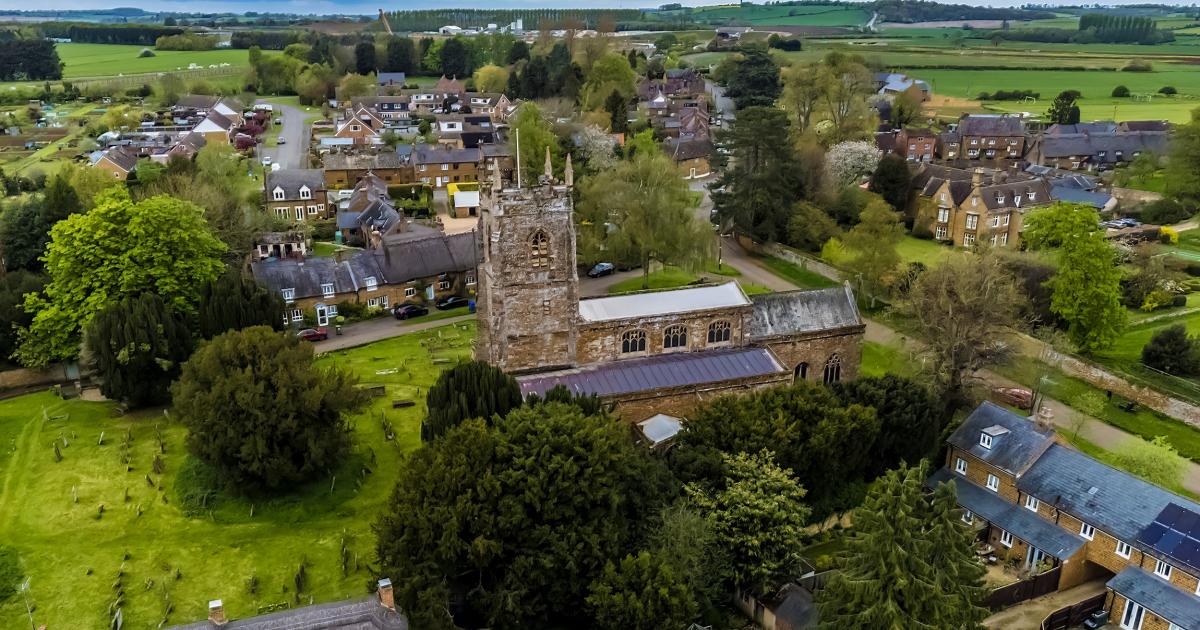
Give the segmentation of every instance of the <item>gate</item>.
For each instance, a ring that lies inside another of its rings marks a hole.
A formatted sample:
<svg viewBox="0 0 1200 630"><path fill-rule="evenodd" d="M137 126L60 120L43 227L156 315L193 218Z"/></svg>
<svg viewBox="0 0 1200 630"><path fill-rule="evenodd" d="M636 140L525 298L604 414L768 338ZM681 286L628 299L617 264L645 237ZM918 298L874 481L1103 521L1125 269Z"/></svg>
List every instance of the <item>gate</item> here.
<svg viewBox="0 0 1200 630"><path fill-rule="evenodd" d="M1055 567L1041 574L994 590L984 601L984 605L993 610L1001 609L1057 590L1061 568Z"/></svg>
<svg viewBox="0 0 1200 630"><path fill-rule="evenodd" d="M1102 593L1076 604L1057 610L1048 615L1041 625L1041 630L1064 630L1079 625L1094 612L1103 608L1106 598L1106 594Z"/></svg>

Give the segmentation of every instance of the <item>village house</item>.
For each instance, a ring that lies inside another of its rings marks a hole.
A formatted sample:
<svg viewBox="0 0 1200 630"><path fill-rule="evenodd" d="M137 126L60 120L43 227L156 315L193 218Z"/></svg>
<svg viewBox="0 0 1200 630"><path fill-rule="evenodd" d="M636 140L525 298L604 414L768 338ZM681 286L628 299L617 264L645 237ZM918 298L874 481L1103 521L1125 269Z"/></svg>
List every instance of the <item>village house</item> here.
<svg viewBox="0 0 1200 630"><path fill-rule="evenodd" d="M1036 164L1071 170L1106 170L1131 161L1142 153L1166 154L1170 140L1170 131L1164 126L1155 125L1159 121L1147 121L1143 124L1135 121L1128 123L1100 122L1069 125L1052 125L1033 141L1028 156L1029 161Z"/></svg>
<svg viewBox="0 0 1200 630"><path fill-rule="evenodd" d="M257 260L264 260L270 258L296 258L303 259L308 253L309 249L308 240L303 233L295 231L287 232L266 232L260 235L256 240L254 248L254 254Z"/></svg>
<svg viewBox="0 0 1200 630"><path fill-rule="evenodd" d="M201 135L208 144L230 144L236 132L239 120L214 111L208 114L202 121L193 128L192 132Z"/></svg>
<svg viewBox="0 0 1200 630"><path fill-rule="evenodd" d="M268 212L282 219L296 223L329 217L333 209L328 203L324 172L320 169L281 169L267 172L264 184L264 201Z"/></svg>
<svg viewBox="0 0 1200 630"><path fill-rule="evenodd" d="M710 158L712 151L712 143L705 137L692 139L688 138L668 139L664 141L662 145L663 149L675 162L679 167L685 179L693 179L705 177L711 174Z"/></svg>
<svg viewBox="0 0 1200 630"><path fill-rule="evenodd" d="M378 177L388 184L400 184L415 182L413 167L411 160L411 145L399 145L395 151L382 146L365 151L343 151L331 152L324 156L323 161L324 176L326 187L331 190L349 189L355 187L359 181L369 173Z"/></svg>
<svg viewBox="0 0 1200 630"><path fill-rule="evenodd" d="M136 168L138 160L137 156L122 147L119 147L93 153L89 160L93 167L110 174L114 179L127 180Z"/></svg>
<svg viewBox="0 0 1200 630"><path fill-rule="evenodd" d="M338 144L370 145L383 143L380 136L386 125L384 119L372 109L365 106L361 106L346 111L335 123L335 130L332 137L339 140Z"/></svg>
<svg viewBox="0 0 1200 630"><path fill-rule="evenodd" d="M1092 580L1106 580L1107 594L1104 604L1111 623L1125 630L1176 630L1200 627L1200 505L1096 460L1061 442L1050 426L1016 414L988 401L979 406L947 440L946 466L929 477L928 486L954 482L964 525L973 529L988 555L1020 567L1024 575L1041 575L1037 582L1050 590L1064 590Z"/></svg>
<svg viewBox="0 0 1200 630"><path fill-rule="evenodd" d="M437 188L443 188L449 183L472 182L477 181L478 166L482 161L482 154L480 148L455 148L425 144L413 146L413 161L416 180Z"/></svg>
<svg viewBox="0 0 1200 630"><path fill-rule="evenodd" d="M1004 114L964 114L952 129L939 135L938 142L939 155L943 160L965 162L1017 160L1023 158L1026 148L1027 136L1023 120L1019 116Z"/></svg>
<svg viewBox="0 0 1200 630"><path fill-rule="evenodd" d="M365 108L373 111L376 116L381 119L389 126L400 124L408 125L413 119L409 95L397 94L399 95L387 95L354 97L351 101L350 109L355 110Z"/></svg>
<svg viewBox="0 0 1200 630"><path fill-rule="evenodd" d="M936 240L949 242L958 247L973 247L976 243L1018 249L1024 214L1029 208L1053 204L1050 186L1046 180L1018 172L977 168L970 171L926 163L913 181L923 195L932 201L930 215L922 218L928 222L927 228Z"/></svg>
<svg viewBox="0 0 1200 630"><path fill-rule="evenodd" d="M660 94L669 99L681 98L686 99L694 99L702 96L705 92L705 84L703 79L695 69L691 68L666 70L663 79L642 79L637 86L637 93L639 100L648 101L655 98Z"/></svg>
<svg viewBox="0 0 1200 630"><path fill-rule="evenodd" d="M893 97L915 88L921 96L921 101L929 100L931 91L927 82L915 79L901 73L890 73L882 72L874 74L874 86L877 94Z"/></svg>
<svg viewBox="0 0 1200 630"><path fill-rule="evenodd" d="M241 620L232 620L226 614L223 601L219 599L208 601L208 616L206 620L189 624L173 626L167 630L213 630L226 627L239 630L279 630L285 628L292 630L409 630L410 626L404 612L396 605L391 580L385 578L377 581L375 593L366 598L306 606L301 606Z"/></svg>
<svg viewBox="0 0 1200 630"><path fill-rule="evenodd" d="M477 148L482 144L490 144L496 141L496 130L489 115L483 114L438 114L436 122L437 141L438 145L446 145L456 148Z"/></svg>

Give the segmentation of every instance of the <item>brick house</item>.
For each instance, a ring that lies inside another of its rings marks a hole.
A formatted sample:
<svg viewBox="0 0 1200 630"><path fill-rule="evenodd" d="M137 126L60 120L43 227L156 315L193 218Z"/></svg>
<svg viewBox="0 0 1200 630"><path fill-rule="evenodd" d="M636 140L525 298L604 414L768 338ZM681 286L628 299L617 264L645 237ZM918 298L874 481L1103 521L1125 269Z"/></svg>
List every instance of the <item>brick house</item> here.
<svg viewBox="0 0 1200 630"><path fill-rule="evenodd" d="M1026 149L1027 137L1023 121L1020 117L1012 115L976 114L967 114L962 116L953 130L941 133L938 138L939 154L943 160L972 162L985 161L1019 160L1023 157Z"/></svg>
<svg viewBox="0 0 1200 630"><path fill-rule="evenodd" d="M1095 579L1107 579L1106 609L1110 611L1110 621L1127 630L1162 630L1200 627L1200 568L1195 554L1200 545L1200 505L1096 460L1060 442L1052 428L1040 424L987 401L974 410L948 440L946 466L929 477L928 486L954 482L964 522L1003 559L1011 558L1034 573L1057 571L1059 591Z"/></svg>
<svg viewBox="0 0 1200 630"><path fill-rule="evenodd" d="M205 119L193 128L192 132L199 134L210 144L230 144L237 126L236 120L214 111L208 114Z"/></svg>
<svg viewBox="0 0 1200 630"><path fill-rule="evenodd" d="M1023 173L976 168L970 171L930 164L925 165L914 181L923 196L931 200L932 206L928 216L923 217L935 239L961 247L972 247L978 243L1011 248L1019 247L1024 214L1029 208L1047 205L1054 202L1050 185L1044 178L1034 177Z"/></svg>
<svg viewBox="0 0 1200 630"><path fill-rule="evenodd" d="M119 147L96 153L91 162L92 166L109 174L116 179L127 180L129 176L136 168L138 157L123 148Z"/></svg>
<svg viewBox="0 0 1200 630"><path fill-rule="evenodd" d="M719 395L787 383L797 378L830 382L856 377L863 326L849 287L790 292L749 299L735 283L585 299L580 299L569 169L564 186L543 175L542 184L533 188L506 188L496 175L481 184L480 234L484 237L479 272L477 357L515 373L523 394L542 393L559 384L580 393L595 393L614 405L625 420L636 422L661 413L685 418L698 402Z"/></svg>
<svg viewBox="0 0 1200 630"><path fill-rule="evenodd" d="M443 188L450 183L472 182L477 181L478 168L482 160L482 154L479 148L464 149L425 144L413 146L414 176L416 180L437 188Z"/></svg>
<svg viewBox="0 0 1200 630"><path fill-rule="evenodd" d="M324 172L320 169L283 169L268 172L264 184L264 202L268 212L282 219L298 223L330 216L334 210L328 203Z"/></svg>
<svg viewBox="0 0 1200 630"><path fill-rule="evenodd" d="M360 106L346 112L336 123L335 130L333 137L344 140L348 140L357 145L379 144L381 141L380 136L386 124L382 117L372 109L364 106Z"/></svg>
<svg viewBox="0 0 1200 630"><path fill-rule="evenodd" d="M712 143L705 137L694 139L675 139L669 138L663 142L662 146L664 151L673 159L680 169L685 179L692 179L706 177L711 173L710 158L712 150Z"/></svg>
<svg viewBox="0 0 1200 630"><path fill-rule="evenodd" d="M925 162L930 162L935 158L937 143L937 135L931 130L927 128L906 128L900 130L898 134L895 147L898 153L910 161Z"/></svg>
<svg viewBox="0 0 1200 630"><path fill-rule="evenodd" d="M412 145L400 145L394 150L381 147L371 150L360 150L344 152L331 152L322 159L326 187L332 190L342 190L355 187L357 183L370 173L390 185L411 183L415 182L411 155Z"/></svg>
<svg viewBox="0 0 1200 630"><path fill-rule="evenodd" d="M1132 121L1128 123L1100 122L1069 125L1053 125L1032 141L1028 159L1035 164L1070 170L1094 170L1102 166L1110 167L1129 162L1142 153L1166 154L1170 140L1170 131Z"/></svg>

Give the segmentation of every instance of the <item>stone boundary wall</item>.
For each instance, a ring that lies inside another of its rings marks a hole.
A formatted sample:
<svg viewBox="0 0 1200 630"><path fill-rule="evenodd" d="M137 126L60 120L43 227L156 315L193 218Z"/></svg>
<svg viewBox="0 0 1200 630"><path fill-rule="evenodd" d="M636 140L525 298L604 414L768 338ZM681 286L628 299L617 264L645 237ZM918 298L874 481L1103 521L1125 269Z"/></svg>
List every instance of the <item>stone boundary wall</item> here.
<svg viewBox="0 0 1200 630"><path fill-rule="evenodd" d="M67 366L60 364L56 364L43 368L22 368L0 371L0 396L10 393L38 387L48 387L58 384L73 382L77 377L71 375Z"/></svg>
<svg viewBox="0 0 1200 630"><path fill-rule="evenodd" d="M760 244L745 235L739 234L736 238L742 247L750 252L777 257L836 281L841 282L842 278L838 269L818 259L800 253L792 249L777 243Z"/></svg>

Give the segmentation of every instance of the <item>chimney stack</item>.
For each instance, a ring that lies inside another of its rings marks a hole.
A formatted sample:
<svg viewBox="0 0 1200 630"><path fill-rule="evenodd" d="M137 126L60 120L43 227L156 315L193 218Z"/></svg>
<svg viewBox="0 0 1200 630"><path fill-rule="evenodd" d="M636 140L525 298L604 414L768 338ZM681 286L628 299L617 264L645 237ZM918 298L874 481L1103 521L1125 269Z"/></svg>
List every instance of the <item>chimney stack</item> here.
<svg viewBox="0 0 1200 630"><path fill-rule="evenodd" d="M982 168L977 167L973 170L972 175L972 184L973 188L979 188L982 184L984 172Z"/></svg>
<svg viewBox="0 0 1200 630"><path fill-rule="evenodd" d="M381 606L390 610L395 610L393 590L391 580L387 578L383 578L378 581L377 590Z"/></svg>
<svg viewBox="0 0 1200 630"><path fill-rule="evenodd" d="M208 621L214 625L219 627L224 626L229 622L224 612L222 600L218 599L209 602L209 607Z"/></svg>

